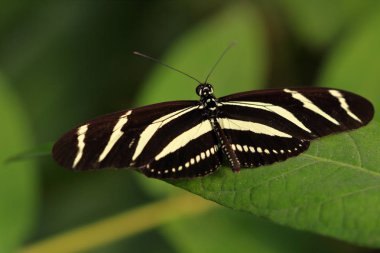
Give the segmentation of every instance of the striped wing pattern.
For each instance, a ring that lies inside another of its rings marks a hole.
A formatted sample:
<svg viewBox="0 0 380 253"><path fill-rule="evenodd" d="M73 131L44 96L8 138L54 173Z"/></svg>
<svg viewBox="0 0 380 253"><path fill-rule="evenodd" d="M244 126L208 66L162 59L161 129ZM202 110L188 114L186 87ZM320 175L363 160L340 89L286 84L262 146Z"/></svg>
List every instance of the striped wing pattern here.
<svg viewBox="0 0 380 253"><path fill-rule="evenodd" d="M312 139L334 133L355 129L367 124L372 118L375 110L369 101L358 95L346 91L324 88L299 88L297 89L277 89L240 93L220 98L219 101L226 105L233 105L228 108L224 107L223 110L229 117L238 118L249 118L256 121L262 122L267 125L275 126L280 130L288 131L291 135L299 138ZM258 112L262 116L256 116Z"/></svg>
<svg viewBox="0 0 380 253"><path fill-rule="evenodd" d="M223 113L224 121L221 125L226 135L230 138L233 150L235 150L242 167L253 167L285 160L290 157L296 156L305 151L309 146L310 141L316 138L331 134L354 129L365 125L372 119L374 111L372 104L365 99L355 94L345 91L323 88L298 88L294 89L275 89L240 93L220 98L219 100L223 105ZM253 127L252 122L263 126L257 128ZM269 125L272 129L264 131Z"/></svg>
<svg viewBox="0 0 380 253"><path fill-rule="evenodd" d="M146 175L159 178L166 177L191 177L205 175L215 170L220 164L220 152L218 156L217 141L213 135L209 122L199 117L198 102L194 101L179 101L163 103L115 113L92 120L66 133L53 147L53 157L62 166L78 170L99 169L107 167L119 168L126 167L135 167L141 170ZM196 141L201 141L203 145L198 145ZM186 124L178 124L178 122L186 122ZM189 154L193 157L186 158Z"/></svg>
<svg viewBox="0 0 380 253"><path fill-rule="evenodd" d="M206 120L200 123L189 130L179 135L166 145L164 149L147 165L142 169L143 173L150 177L159 177L175 178L188 177L203 176L213 172L221 165L222 155L218 148L217 141L212 131L210 123Z"/></svg>
<svg viewBox="0 0 380 253"><path fill-rule="evenodd" d="M258 123L236 120L229 118L221 118L219 121L222 129L230 141L232 148L236 155L242 168L256 167L273 163L278 161L282 161L288 158L299 154L306 150L309 146L309 141L304 139L295 138L290 135L270 127Z"/></svg>
<svg viewBox="0 0 380 253"><path fill-rule="evenodd" d="M119 168L126 167L135 167L149 177L164 178L177 178L203 176L213 172L224 162L231 166L231 159L235 159L233 168L257 167L263 165L285 160L307 150L311 140L330 134L355 129L367 124L373 117L374 109L370 102L355 94L345 91L323 88L297 88L293 89L277 89L245 92L223 97L218 100L217 113L211 113L197 101L179 101L156 104L103 116L79 126L65 134L53 147L53 158L63 166L77 170L98 169L109 167Z"/></svg>

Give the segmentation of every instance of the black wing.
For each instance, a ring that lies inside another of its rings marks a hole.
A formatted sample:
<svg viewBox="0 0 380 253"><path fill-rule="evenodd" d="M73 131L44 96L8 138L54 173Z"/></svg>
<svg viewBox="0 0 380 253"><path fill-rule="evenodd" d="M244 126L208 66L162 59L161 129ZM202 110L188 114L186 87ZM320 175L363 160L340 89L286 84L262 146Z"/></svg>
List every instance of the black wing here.
<svg viewBox="0 0 380 253"><path fill-rule="evenodd" d="M148 176L157 177L189 177L207 174L216 169L220 165L217 147L217 142L207 124L203 121L201 112L198 108L199 103L195 101L176 101L156 104L102 116L75 128L62 136L55 144L53 148L53 158L62 166L79 170L96 169L108 167L118 168L127 167L136 167ZM202 159L201 154L207 151L210 155ZM195 141L202 141L203 145L195 145Z"/></svg>
<svg viewBox="0 0 380 253"><path fill-rule="evenodd" d="M164 148L152 159L150 163L143 167L142 170L146 176L162 178L175 178L190 177L203 176L213 172L219 167L223 158L209 120L205 119L186 131L183 131L168 143L166 143Z"/></svg>
<svg viewBox="0 0 380 253"><path fill-rule="evenodd" d="M290 157L296 156L306 150L309 146L309 142L310 141L293 137L289 134L278 130L270 126L252 121L240 120L229 118L227 112L224 118L218 118L218 122L227 138L230 145L237 158L240 167L255 167L285 160Z"/></svg>
<svg viewBox="0 0 380 253"><path fill-rule="evenodd" d="M365 125L373 118L374 109L371 103L360 96L346 91L324 88L295 88L293 89L274 89L240 93L220 98L219 102L223 104L219 123L231 142L242 167L258 166L283 160L301 153L308 148L310 140L330 134L355 129Z"/></svg>

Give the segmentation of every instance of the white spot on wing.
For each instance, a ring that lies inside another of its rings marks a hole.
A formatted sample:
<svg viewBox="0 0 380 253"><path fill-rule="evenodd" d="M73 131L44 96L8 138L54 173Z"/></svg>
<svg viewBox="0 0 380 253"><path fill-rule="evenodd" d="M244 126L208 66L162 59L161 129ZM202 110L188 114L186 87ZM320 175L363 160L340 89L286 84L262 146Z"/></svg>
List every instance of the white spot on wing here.
<svg viewBox="0 0 380 253"><path fill-rule="evenodd" d="M205 150L207 151L202 152L195 156L195 158L190 158L190 160L185 163L184 166L184 167L188 168L196 163L198 163L202 160L206 159L206 157L210 157L210 156L216 152L214 151L214 153L211 151L216 149L214 148L217 146L210 147L212 148ZM178 167L178 171L180 171L184 168L181 166L180 166ZM207 174L212 171L214 170L212 169L209 171L205 171L205 174Z"/></svg>
<svg viewBox="0 0 380 253"><path fill-rule="evenodd" d="M303 107L304 107L318 114L324 118L337 125L339 125L339 122L323 111L318 107L311 101L300 93L296 91L287 89L284 89L284 92L289 93L291 94L293 98L303 103Z"/></svg>
<svg viewBox="0 0 380 253"><path fill-rule="evenodd" d="M87 124L78 128L77 133L77 144L78 150L72 166L74 169L78 163L83 155L83 151L85 146L84 138L85 140L85 135L88 129L88 124Z"/></svg>
<svg viewBox="0 0 380 253"><path fill-rule="evenodd" d="M103 151L100 156L99 155L98 162L102 162L111 150L117 141L122 137L123 133L121 129L127 123L128 119L128 116L133 112L130 110L124 114L120 116L118 121L114 127L111 135Z"/></svg>
<svg viewBox="0 0 380 253"><path fill-rule="evenodd" d="M329 90L329 93L336 98L337 98L340 104L340 105L346 112L350 117L361 123L363 122L350 110L349 106L346 101L346 100L340 92L336 90Z"/></svg>

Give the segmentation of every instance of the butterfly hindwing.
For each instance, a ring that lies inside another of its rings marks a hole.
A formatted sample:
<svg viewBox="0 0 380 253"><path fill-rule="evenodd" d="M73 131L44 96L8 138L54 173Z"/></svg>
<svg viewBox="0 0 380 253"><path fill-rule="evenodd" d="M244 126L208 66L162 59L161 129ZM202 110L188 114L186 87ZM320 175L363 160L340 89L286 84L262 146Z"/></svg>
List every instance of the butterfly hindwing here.
<svg viewBox="0 0 380 253"><path fill-rule="evenodd" d="M295 138L290 135L259 123L249 122L224 118L219 118L218 121L224 133L227 137L234 152L242 168L257 167L264 165L271 164L278 161L283 161L290 157L296 156L309 148L309 141Z"/></svg>
<svg viewBox="0 0 380 253"><path fill-rule="evenodd" d="M220 166L222 159L222 154L218 147L218 142L214 134L209 121L208 120L204 120L197 125L177 136L162 149L149 163L144 166L140 167L141 171L149 177L164 178L179 178L188 177L203 176L213 172Z"/></svg>

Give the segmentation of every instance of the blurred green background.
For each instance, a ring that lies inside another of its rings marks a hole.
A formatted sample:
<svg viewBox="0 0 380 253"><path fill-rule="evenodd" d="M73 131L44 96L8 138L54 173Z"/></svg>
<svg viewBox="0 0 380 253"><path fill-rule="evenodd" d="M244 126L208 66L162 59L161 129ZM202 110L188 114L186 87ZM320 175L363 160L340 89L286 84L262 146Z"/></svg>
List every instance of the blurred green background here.
<svg viewBox="0 0 380 253"><path fill-rule="evenodd" d="M380 82L380 2L375 0L314 0L190 1L137 1L106 0L28 1L2 0L0 7L0 162L23 151L32 150L56 139L65 131L93 117L110 112L165 100L196 99L194 81L132 54L136 50L149 54L202 80L225 47L233 40L238 44L226 56L211 78L217 96L252 89L275 87L321 85L351 90L368 98L379 108ZM48 157L8 164L0 163L0 252L15 252L28 249L52 237L136 208L149 203L179 196L185 192L169 185L143 176L130 170L77 173L60 168ZM203 212L178 217L173 220L100 246L89 247L85 252L253 252L372 252L376 251L318 235L286 228L248 214L232 211L222 207L212 207ZM140 221L149 222L151 216L145 216ZM56 244L56 251L66 246ZM173 204L171 214L177 210ZM103 230L108 235L112 230Z"/></svg>

